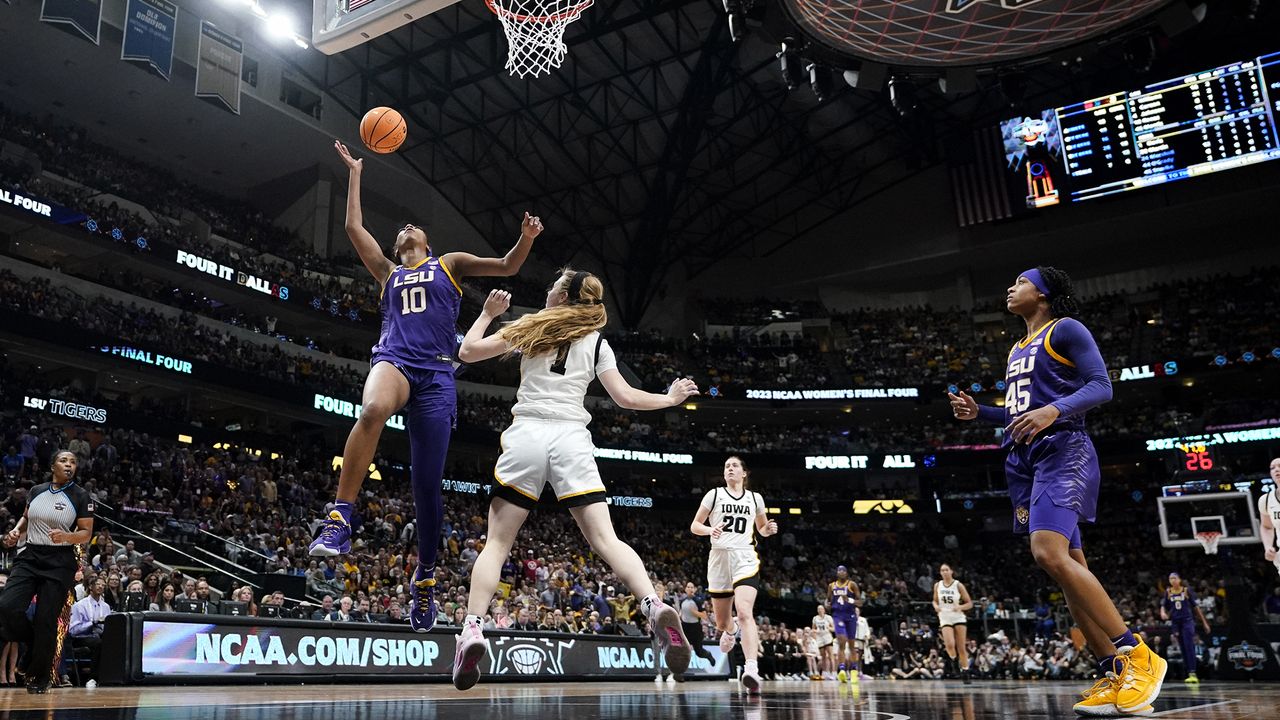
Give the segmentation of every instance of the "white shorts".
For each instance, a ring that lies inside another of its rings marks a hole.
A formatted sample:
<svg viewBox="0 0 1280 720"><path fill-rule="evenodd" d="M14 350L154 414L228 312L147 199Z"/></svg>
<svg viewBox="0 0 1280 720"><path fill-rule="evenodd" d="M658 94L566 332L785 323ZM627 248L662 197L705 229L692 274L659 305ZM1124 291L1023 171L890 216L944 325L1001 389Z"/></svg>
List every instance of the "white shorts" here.
<svg viewBox="0 0 1280 720"><path fill-rule="evenodd" d="M708 593L713 597L731 597L735 588L742 585L759 588L759 578L760 560L754 548L718 548L712 547L708 559Z"/></svg>
<svg viewBox="0 0 1280 720"><path fill-rule="evenodd" d="M957 625L962 625L966 624L966 617L964 613L956 611L945 611L938 613L940 627L947 627Z"/></svg>
<svg viewBox="0 0 1280 720"><path fill-rule="evenodd" d="M594 458L594 447L587 426L576 422L517 417L512 425L502 433L500 443L502 452L496 463L494 495L530 510L536 505L548 480L557 499L572 507L606 501L606 492Z"/></svg>

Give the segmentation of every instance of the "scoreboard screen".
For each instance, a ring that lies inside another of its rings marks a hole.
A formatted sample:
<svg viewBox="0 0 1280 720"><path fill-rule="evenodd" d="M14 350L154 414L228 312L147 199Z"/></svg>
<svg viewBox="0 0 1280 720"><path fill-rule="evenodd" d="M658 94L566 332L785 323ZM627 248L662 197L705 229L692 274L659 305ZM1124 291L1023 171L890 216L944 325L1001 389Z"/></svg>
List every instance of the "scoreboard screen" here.
<svg viewBox="0 0 1280 720"><path fill-rule="evenodd" d="M1011 176L1010 189L1017 205L1033 209L1097 198L1280 158L1280 131L1276 128L1280 109L1280 52L1153 84L1139 90L1113 93L1041 112L1038 116L1011 118L1001 124L1006 167Z"/></svg>

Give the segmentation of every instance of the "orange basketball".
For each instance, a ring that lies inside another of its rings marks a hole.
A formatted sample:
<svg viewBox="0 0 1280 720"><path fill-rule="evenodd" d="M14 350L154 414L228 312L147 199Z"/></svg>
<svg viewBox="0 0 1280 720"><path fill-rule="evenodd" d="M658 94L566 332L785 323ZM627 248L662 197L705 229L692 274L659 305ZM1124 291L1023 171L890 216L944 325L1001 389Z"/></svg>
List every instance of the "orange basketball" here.
<svg viewBox="0 0 1280 720"><path fill-rule="evenodd" d="M376 107L366 113L360 122L360 135L363 142L373 152L384 154L396 151L407 137L407 125L399 112L389 107Z"/></svg>

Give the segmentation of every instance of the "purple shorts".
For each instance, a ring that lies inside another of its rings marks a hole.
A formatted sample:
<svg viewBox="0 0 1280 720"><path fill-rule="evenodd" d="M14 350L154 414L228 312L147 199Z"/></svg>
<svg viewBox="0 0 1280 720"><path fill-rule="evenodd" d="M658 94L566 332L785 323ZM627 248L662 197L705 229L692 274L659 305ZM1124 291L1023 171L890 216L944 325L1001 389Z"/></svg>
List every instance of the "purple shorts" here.
<svg viewBox="0 0 1280 720"><path fill-rule="evenodd" d="M1072 430L1058 430L1037 439L1029 445L1018 444L1011 447L1005 465L1009 493L1014 510L1014 533L1025 534L1041 530L1050 530L1067 537L1071 548L1076 549L1082 547L1079 526L1080 521L1092 523L1095 519L1101 477L1097 454L1087 432Z"/></svg>
<svg viewBox="0 0 1280 720"><path fill-rule="evenodd" d="M835 630L835 636L855 641L857 632L858 618L857 613L846 615L832 613Z"/></svg>

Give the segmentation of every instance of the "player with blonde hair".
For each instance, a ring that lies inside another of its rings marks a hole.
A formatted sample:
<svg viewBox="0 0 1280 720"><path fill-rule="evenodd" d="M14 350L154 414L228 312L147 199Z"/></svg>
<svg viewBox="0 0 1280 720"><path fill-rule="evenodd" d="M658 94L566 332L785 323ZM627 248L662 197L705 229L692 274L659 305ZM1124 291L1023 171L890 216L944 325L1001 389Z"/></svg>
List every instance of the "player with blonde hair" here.
<svg viewBox="0 0 1280 720"><path fill-rule="evenodd" d="M503 433L487 527L488 541L472 568L467 614L457 645L453 675L455 688L466 691L480 680L479 664L489 650L480 625L498 586L502 566L509 554L518 532L549 482L557 500L568 508L589 543L637 597L673 675L686 672L692 653L676 610L662 602L638 554L615 534L589 431L590 414L583 404L588 386L597 377L617 406L634 410L658 410L678 405L698 391L691 379L677 379L665 394L648 393L632 387L621 375L612 349L599 332L607 323L603 283L593 274L564 268L548 290L544 309L523 317L486 337L486 328L509 308L510 294L493 290L458 351L463 362L474 363L501 355L521 354L521 378L511 426Z"/></svg>

